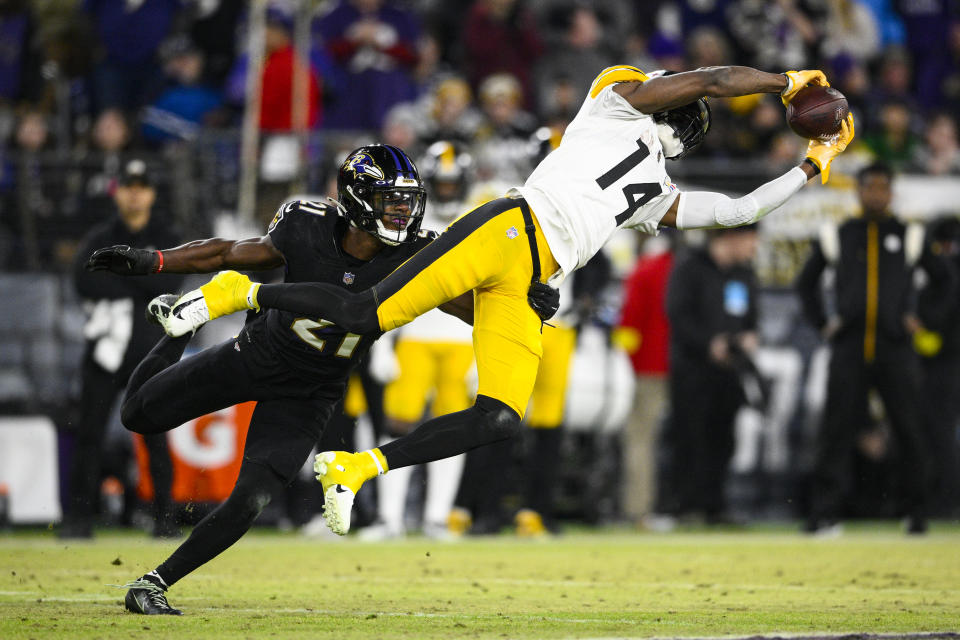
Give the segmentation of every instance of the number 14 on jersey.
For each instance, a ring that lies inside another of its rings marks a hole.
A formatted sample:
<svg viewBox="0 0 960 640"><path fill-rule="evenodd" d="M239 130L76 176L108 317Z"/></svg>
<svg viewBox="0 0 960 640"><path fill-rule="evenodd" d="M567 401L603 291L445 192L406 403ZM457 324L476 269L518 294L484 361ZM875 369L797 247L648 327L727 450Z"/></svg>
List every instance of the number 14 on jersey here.
<svg viewBox="0 0 960 640"><path fill-rule="evenodd" d="M627 202L627 207L614 218L618 227L631 217L635 211L661 193L660 185L656 183L635 183L624 186L622 190ZM632 169L638 165L650 155L649 149L641 139L636 139L638 149L629 155L605 173L595 180L601 189L605 190L623 177Z"/></svg>

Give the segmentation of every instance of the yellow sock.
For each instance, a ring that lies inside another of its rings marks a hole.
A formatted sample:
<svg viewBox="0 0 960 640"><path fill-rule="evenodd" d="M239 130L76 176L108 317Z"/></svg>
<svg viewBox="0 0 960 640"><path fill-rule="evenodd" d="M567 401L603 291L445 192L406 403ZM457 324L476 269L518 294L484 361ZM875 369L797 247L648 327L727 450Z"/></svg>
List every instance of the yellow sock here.
<svg viewBox="0 0 960 640"><path fill-rule="evenodd" d="M358 463L366 479L373 478L382 473L386 473L389 469L385 458L379 448L376 448L359 453Z"/></svg>
<svg viewBox="0 0 960 640"><path fill-rule="evenodd" d="M253 284L246 275L231 271L225 271L220 273L200 288L206 302L211 320L243 309L254 308L259 311L259 306L256 300L256 294L259 289L259 283Z"/></svg>

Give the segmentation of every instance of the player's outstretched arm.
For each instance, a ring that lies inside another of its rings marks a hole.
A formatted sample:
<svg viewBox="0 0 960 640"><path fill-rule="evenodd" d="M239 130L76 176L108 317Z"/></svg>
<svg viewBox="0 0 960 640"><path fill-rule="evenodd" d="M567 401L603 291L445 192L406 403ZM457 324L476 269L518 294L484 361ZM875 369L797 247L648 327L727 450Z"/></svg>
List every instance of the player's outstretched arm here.
<svg viewBox="0 0 960 640"><path fill-rule="evenodd" d="M274 246L269 236L240 240L228 240L217 238L193 241L172 249L158 250L139 249L123 245L116 245L99 249L93 252L85 266L88 271L108 271L121 275L144 275L161 272L174 273L207 273L227 269L262 270L278 267L284 263L283 255Z"/></svg>
<svg viewBox="0 0 960 640"><path fill-rule="evenodd" d="M747 195L733 199L723 194L711 192L683 192L675 200L659 224L680 229L732 227L751 224L778 208L819 173L823 182L827 181L831 162L838 154L844 151L854 135L854 123L852 113L842 125L841 133L829 141L811 140L803 163L778 178L766 183Z"/></svg>
<svg viewBox="0 0 960 640"><path fill-rule="evenodd" d="M702 97L734 97L759 93L780 93L785 105L803 87L809 84L828 85L825 75L819 70L801 71L789 71L785 73L770 73L743 66L724 66L720 67L706 67L692 71L657 77L641 82L627 82L616 85L613 90L626 98L634 108L643 113L656 113L688 104Z"/></svg>

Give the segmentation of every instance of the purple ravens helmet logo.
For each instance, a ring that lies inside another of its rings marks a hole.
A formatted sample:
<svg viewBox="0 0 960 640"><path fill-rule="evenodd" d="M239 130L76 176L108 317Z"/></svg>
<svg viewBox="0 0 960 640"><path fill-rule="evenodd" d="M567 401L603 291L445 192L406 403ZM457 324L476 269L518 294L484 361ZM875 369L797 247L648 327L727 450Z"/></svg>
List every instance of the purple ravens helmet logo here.
<svg viewBox="0 0 960 640"><path fill-rule="evenodd" d="M364 174L369 175L377 180L384 180L385 176L384 172L375 162L371 156L366 153L358 153L348 159L346 163L346 170L351 171L356 175Z"/></svg>

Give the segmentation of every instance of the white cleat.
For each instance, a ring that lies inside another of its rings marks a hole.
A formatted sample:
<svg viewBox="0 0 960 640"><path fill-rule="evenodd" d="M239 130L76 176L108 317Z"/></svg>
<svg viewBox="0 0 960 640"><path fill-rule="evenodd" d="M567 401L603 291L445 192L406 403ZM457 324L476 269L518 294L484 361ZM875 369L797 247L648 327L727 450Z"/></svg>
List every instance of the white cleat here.
<svg viewBox="0 0 960 640"><path fill-rule="evenodd" d="M170 313L173 306L180 297L176 294L161 294L150 301L147 305L145 311L145 316L148 322L162 327Z"/></svg>
<svg viewBox="0 0 960 640"><path fill-rule="evenodd" d="M323 513L330 530L339 535L346 535L350 529L352 509L356 493L346 485L338 483L334 476L341 475L348 471L337 459L338 452L327 451L316 455L314 469L317 474L316 479L320 481L324 489L324 501Z"/></svg>
<svg viewBox="0 0 960 640"><path fill-rule="evenodd" d="M169 308L168 312L154 314L157 319L168 335L172 337L178 337L189 333L193 333L203 325L210 320L210 313L203 295L200 289L195 289L178 298ZM148 310L156 303L158 308L165 304L159 301L163 296L151 300Z"/></svg>

